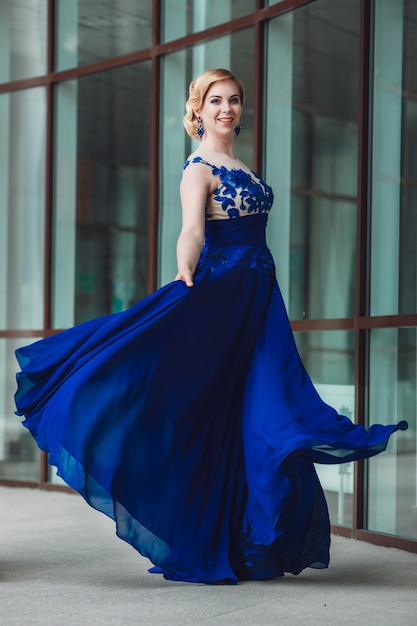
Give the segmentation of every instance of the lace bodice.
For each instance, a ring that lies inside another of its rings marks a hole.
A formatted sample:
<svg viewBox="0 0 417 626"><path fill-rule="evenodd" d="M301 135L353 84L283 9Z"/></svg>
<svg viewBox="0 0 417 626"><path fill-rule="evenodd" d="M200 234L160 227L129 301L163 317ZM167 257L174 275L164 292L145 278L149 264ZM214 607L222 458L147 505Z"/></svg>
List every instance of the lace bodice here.
<svg viewBox="0 0 417 626"><path fill-rule="evenodd" d="M206 211L206 220L213 220L234 218L257 213L269 213L273 200L273 193L271 188L253 171L248 172L242 169L229 169L224 166L218 167L209 163L198 155L186 161L184 169L192 163L199 163L211 169L212 173L219 181L219 185L213 193L207 198Z"/></svg>

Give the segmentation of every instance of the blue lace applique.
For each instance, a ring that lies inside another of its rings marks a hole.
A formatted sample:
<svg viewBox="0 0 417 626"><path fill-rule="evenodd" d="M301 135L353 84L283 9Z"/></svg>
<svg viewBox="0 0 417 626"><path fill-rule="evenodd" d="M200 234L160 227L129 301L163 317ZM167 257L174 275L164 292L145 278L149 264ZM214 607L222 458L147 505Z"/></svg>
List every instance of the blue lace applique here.
<svg viewBox="0 0 417 626"><path fill-rule="evenodd" d="M272 256L268 248L228 248L226 249L221 247L217 248L209 247L204 246L197 267L197 271L201 271L204 267L208 267L211 273L219 273L222 269L227 270L237 265L246 269L268 270L271 278L273 279L275 275L275 264Z"/></svg>
<svg viewBox="0 0 417 626"><path fill-rule="evenodd" d="M187 160L184 166L184 170L190 163L202 163L212 168L213 175L220 178L221 184L214 192L213 199L220 203L222 208L227 214L229 218L239 217L243 211L248 214L257 213L266 213L270 211L273 200L273 190L251 169L254 178L247 172L241 169L228 169L224 166L218 167L211 164L198 156L191 160Z"/></svg>

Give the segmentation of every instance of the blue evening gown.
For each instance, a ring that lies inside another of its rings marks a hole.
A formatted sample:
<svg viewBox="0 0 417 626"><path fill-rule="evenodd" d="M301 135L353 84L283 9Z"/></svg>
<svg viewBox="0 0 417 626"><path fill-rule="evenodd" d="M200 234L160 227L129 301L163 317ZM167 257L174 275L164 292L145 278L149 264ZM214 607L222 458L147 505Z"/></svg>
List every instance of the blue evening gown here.
<svg viewBox="0 0 417 626"><path fill-rule="evenodd" d="M16 351L20 367L16 397L17 414L25 417L24 423L67 484L82 494L89 504L116 520L117 534L154 563L154 570L173 580L212 583L279 577L287 571L297 575L305 567L327 567L329 560L330 527L326 502L313 463L340 463L369 457L385 450L390 434L408 426L404 421L392 426L372 425L368 431L338 413L321 400L300 360L275 275L274 263L265 241L265 231L273 191L253 172L216 167L196 156L184 166L210 167L220 186L207 202L206 237L192 289L179 280L168 284L124 312L97 318Z"/></svg>

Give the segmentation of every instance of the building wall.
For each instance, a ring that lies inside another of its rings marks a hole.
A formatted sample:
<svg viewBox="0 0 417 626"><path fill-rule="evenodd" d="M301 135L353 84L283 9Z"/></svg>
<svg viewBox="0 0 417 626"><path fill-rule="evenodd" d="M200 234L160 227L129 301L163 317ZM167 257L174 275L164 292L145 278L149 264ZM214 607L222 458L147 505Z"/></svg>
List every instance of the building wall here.
<svg viewBox="0 0 417 626"><path fill-rule="evenodd" d="M195 144L184 132L182 121L189 80L210 67L228 67L243 79L248 93L236 152L273 186L276 198L268 229L268 241L276 261L278 277L303 360L325 401L365 426L408 419L411 428L390 442L387 453L364 464L317 468L328 499L332 522L341 532L398 545L417 550L416 376L417 198L417 7L411 0L285 0L281 2L209 0L0 0L0 481L7 484L60 484L12 410L16 368L13 349L93 317L125 309L149 292L175 276L175 245L180 226L179 182L183 163Z"/></svg>

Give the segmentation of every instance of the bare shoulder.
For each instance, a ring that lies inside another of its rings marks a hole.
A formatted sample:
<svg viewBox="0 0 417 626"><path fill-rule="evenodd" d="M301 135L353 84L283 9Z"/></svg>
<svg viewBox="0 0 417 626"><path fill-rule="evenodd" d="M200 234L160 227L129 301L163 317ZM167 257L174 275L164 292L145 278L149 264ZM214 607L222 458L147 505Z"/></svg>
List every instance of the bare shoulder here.
<svg viewBox="0 0 417 626"><path fill-rule="evenodd" d="M216 180L213 175L212 169L200 156L193 152L187 159L183 169L181 185L195 185L199 187L203 187L208 191L216 184Z"/></svg>

